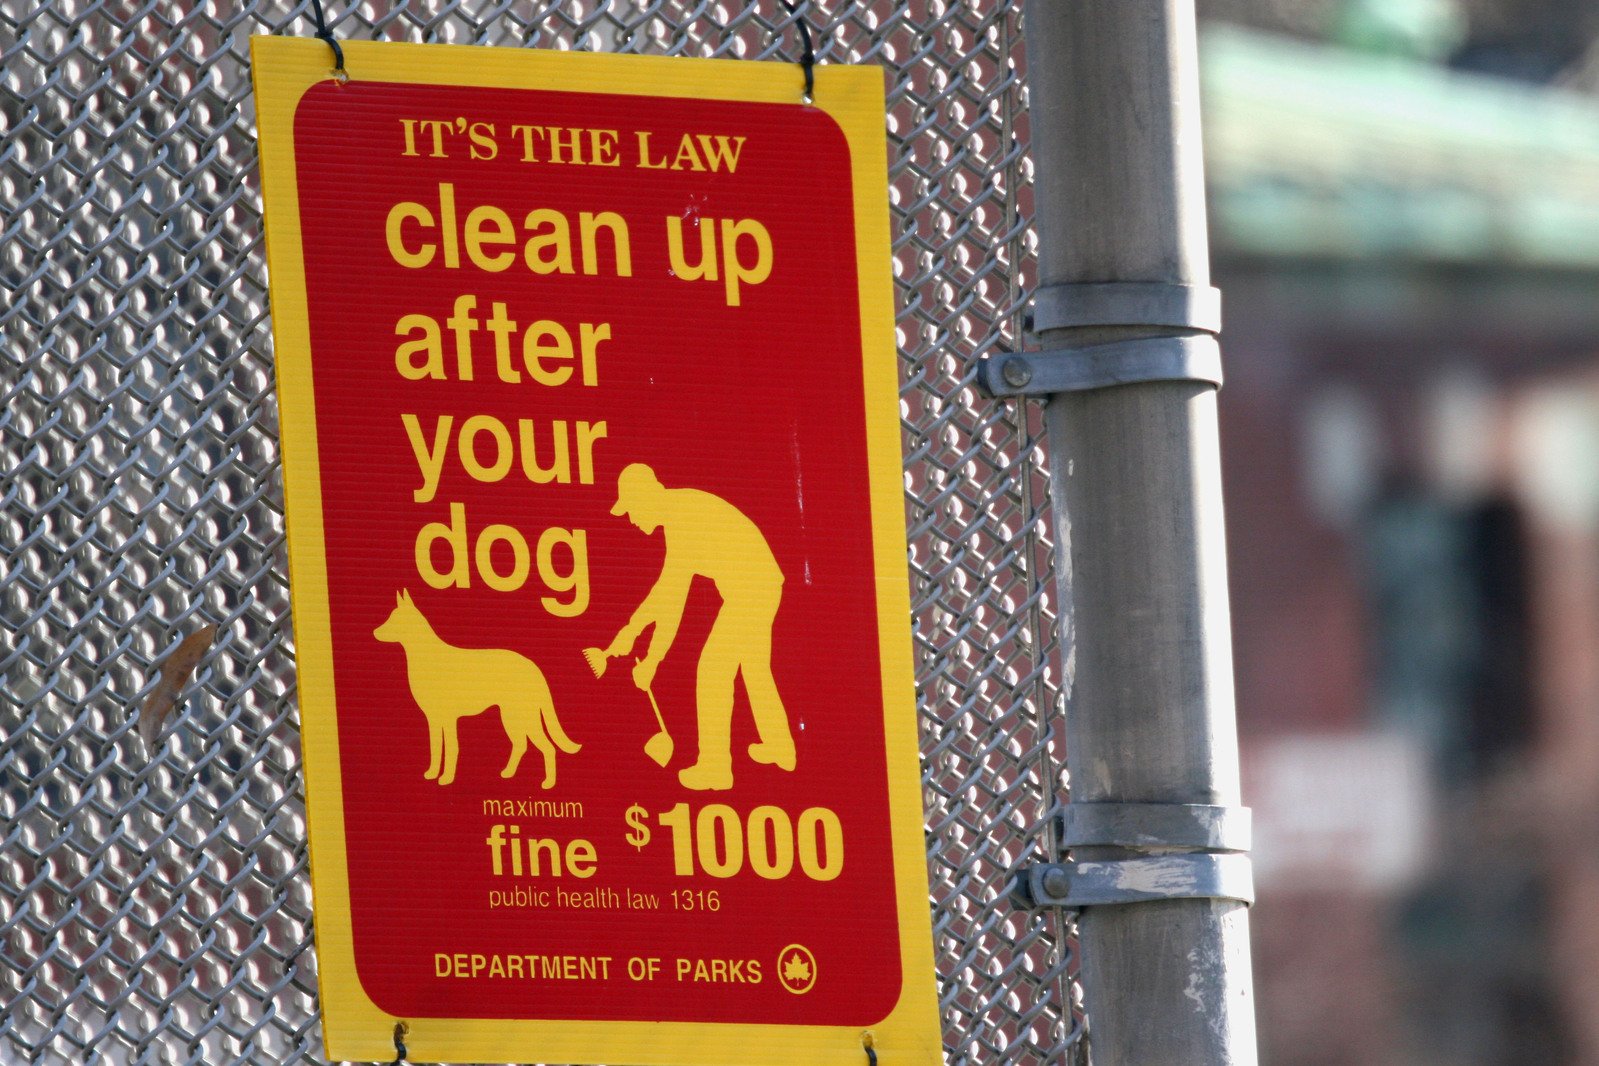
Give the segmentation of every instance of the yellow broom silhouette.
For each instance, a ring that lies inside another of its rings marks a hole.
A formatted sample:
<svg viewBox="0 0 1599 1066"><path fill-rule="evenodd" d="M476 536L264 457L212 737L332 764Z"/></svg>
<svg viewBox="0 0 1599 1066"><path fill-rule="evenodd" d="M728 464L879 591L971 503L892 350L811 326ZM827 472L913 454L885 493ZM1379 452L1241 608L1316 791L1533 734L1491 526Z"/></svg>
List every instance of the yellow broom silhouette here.
<svg viewBox="0 0 1599 1066"><path fill-rule="evenodd" d="M646 687L642 689L648 697L659 727L659 732L651 737L644 745L645 754L663 768L670 762L674 749L674 742L668 731L652 689ZM597 679L603 677L609 660L604 650L596 647L584 649L583 656Z"/></svg>

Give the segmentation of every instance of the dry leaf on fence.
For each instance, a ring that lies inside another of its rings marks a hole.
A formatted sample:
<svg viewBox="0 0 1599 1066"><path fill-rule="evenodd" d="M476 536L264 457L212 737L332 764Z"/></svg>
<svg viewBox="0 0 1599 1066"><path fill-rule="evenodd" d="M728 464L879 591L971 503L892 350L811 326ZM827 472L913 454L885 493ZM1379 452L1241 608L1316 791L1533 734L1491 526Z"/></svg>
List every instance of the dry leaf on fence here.
<svg viewBox="0 0 1599 1066"><path fill-rule="evenodd" d="M143 705L138 722L138 732L147 749L153 752L157 736L164 721L173 708L199 660L214 642L217 630L215 624L207 624L184 639L162 663L160 680Z"/></svg>

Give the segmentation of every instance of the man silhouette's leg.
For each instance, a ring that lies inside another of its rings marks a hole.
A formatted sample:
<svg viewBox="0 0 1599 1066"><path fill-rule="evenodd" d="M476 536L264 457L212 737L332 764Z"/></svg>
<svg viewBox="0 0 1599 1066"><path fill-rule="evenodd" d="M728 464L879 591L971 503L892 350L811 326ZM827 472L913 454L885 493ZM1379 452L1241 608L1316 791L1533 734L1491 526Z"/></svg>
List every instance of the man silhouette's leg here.
<svg viewBox="0 0 1599 1066"><path fill-rule="evenodd" d="M739 642L738 654L739 666L759 738L748 750L751 759L758 763L774 765L783 770L791 770L795 768L796 754L789 720L777 688L771 665L772 634L778 603L775 595L770 603L762 602L743 613L734 631Z"/></svg>
<svg viewBox="0 0 1599 1066"><path fill-rule="evenodd" d="M724 605L712 627L702 651L697 669L696 696L698 751L696 762L679 772L679 780L684 787L697 790L724 790L732 787L730 726L733 706L734 682L738 669L735 628Z"/></svg>

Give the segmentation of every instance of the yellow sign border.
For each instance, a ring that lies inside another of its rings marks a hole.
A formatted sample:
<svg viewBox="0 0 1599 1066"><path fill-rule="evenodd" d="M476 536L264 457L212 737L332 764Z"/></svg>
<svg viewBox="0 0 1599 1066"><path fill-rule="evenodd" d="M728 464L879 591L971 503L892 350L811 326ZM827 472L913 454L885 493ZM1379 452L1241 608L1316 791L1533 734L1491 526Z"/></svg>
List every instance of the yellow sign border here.
<svg viewBox="0 0 1599 1066"><path fill-rule="evenodd" d="M305 91L331 77L329 48L319 39L257 36L251 40L267 227L298 672L302 727L321 995L327 1055L335 1059L388 1060L395 1018L381 1011L363 991L355 970L333 680L321 489L294 146L294 113ZM882 72L877 67L817 66L815 106L833 118L847 138L852 168L876 590L902 982L901 998L888 1016L871 1026L877 1050L894 1063L941 1063L917 747L891 278ZM764 1062L859 1066L864 1060L861 1029L848 1027L649 1022L409 1018L408 1049L418 1061L603 1061L704 1066L750 1066ZM802 72L791 64L346 40L341 43L352 78L418 84L540 89L802 105Z"/></svg>

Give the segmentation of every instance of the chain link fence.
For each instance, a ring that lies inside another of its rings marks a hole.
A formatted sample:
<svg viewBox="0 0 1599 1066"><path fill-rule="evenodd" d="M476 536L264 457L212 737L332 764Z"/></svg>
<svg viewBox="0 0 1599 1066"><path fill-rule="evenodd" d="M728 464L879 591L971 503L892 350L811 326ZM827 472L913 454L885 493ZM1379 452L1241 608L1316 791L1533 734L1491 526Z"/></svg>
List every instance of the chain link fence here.
<svg viewBox="0 0 1599 1066"><path fill-rule="evenodd" d="M0 1063L314 1063L321 1051L260 202L247 54L251 33L310 33L309 8L271 1L0 0L0 625ZM1037 413L979 399L970 384L974 357L1014 341L1030 261L1024 223L1029 194L1018 9L1002 0L886 0L802 5L822 62L870 62L886 68L907 498L934 927L947 1058L952 1064L1062 1062L1085 1055L1066 915L1018 915L1003 898L1016 865L1047 850L1053 798L1064 786L1059 737L1047 727L1061 699L1052 564ZM339 37L775 59L798 57L795 21L776 4L748 7L691 0L580 0L545 4L482 0L367 1L329 15ZM159 663L183 638L210 623L217 637L152 748L138 737L135 712L159 683Z"/></svg>

